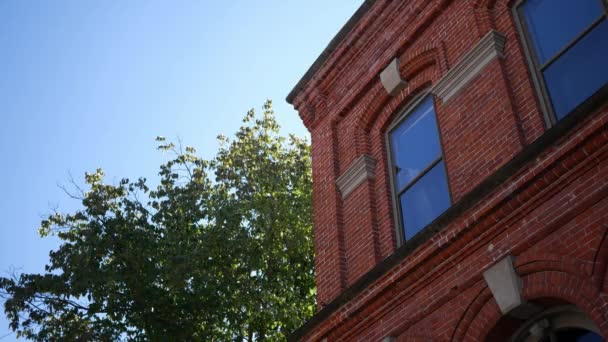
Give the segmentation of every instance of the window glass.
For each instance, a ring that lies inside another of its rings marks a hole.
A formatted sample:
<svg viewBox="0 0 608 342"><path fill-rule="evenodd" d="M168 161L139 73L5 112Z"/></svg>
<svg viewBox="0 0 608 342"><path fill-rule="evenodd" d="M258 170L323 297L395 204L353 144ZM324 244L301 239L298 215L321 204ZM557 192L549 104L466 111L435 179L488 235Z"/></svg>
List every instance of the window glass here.
<svg viewBox="0 0 608 342"><path fill-rule="evenodd" d="M545 63L559 51L580 34L604 13L600 0L527 0L523 6L523 11L529 34L541 65Z"/></svg>
<svg viewBox="0 0 608 342"><path fill-rule="evenodd" d="M541 342L603 342L604 340L602 337L595 333L585 329L577 328L566 328L553 332L553 337L547 336L542 339Z"/></svg>
<svg viewBox="0 0 608 342"><path fill-rule="evenodd" d="M393 162L396 167L395 173L395 177L397 189L399 191L417 176L434 161L441 156L441 149L438 134L432 97L428 97L396 128L392 132L390 137L393 156Z"/></svg>
<svg viewBox="0 0 608 342"><path fill-rule="evenodd" d="M600 25L596 27L587 35L545 70L544 77L557 119L561 119L603 86L608 79L608 22L604 20Z"/></svg>
<svg viewBox="0 0 608 342"><path fill-rule="evenodd" d="M402 221L406 237L410 238L431 222L446 210L450 205L450 200L445 169L443 161L438 163L428 172L399 197L402 213Z"/></svg>

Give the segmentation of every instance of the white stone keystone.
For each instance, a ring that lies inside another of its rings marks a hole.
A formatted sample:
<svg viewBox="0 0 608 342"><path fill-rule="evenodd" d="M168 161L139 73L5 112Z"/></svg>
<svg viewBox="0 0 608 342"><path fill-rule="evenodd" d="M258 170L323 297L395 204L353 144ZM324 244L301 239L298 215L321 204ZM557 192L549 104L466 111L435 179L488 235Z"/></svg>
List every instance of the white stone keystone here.
<svg viewBox="0 0 608 342"><path fill-rule="evenodd" d="M398 58L394 58L380 74L381 83L391 97L395 95L406 86L406 82L402 79L399 70L399 65Z"/></svg>
<svg viewBox="0 0 608 342"><path fill-rule="evenodd" d="M521 293L522 282L521 279L514 269L512 256L507 256L483 273L483 276L488 286L502 313L506 314L524 303Z"/></svg>

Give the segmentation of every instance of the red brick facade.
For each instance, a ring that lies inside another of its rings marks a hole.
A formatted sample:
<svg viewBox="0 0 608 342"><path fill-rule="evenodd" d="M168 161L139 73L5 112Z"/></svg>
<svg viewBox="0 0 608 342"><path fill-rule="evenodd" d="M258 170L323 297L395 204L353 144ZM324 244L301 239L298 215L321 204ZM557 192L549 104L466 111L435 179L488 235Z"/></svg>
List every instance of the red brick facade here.
<svg viewBox="0 0 608 342"><path fill-rule="evenodd" d="M365 2L364 7L323 60L289 97L312 135L314 228L319 311L313 319L291 336L295 339L318 341L381 341L387 337L402 341L499 341L508 338L523 321L502 313L482 273L507 256L513 256L513 266L521 282L521 295L525 301L543 309L565 304L573 305L593 321L603 336L608 336L608 102L602 90L559 123L548 124L540 105L539 95L533 81L513 9L516 0L381 0ZM411 241L401 242L396 228L387 152L387 128L405 106L437 84L451 70L492 30L505 37L504 56L494 58L470 81L446 102L434 95L434 100L453 206ZM342 196L336 181L363 154L376 160L374 172L346 196ZM400 75L407 85L394 96L389 95L378 76L394 58L398 58Z"/></svg>

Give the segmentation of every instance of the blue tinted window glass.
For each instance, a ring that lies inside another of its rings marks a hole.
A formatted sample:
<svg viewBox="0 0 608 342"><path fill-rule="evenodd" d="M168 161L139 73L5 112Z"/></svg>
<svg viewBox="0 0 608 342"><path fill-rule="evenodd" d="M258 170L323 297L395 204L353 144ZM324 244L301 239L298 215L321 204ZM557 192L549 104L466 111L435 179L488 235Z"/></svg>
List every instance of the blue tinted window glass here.
<svg viewBox="0 0 608 342"><path fill-rule="evenodd" d="M600 0L527 0L522 9L531 39L537 54L540 63L543 64L577 36L595 20L599 18L603 13L602 6Z"/></svg>
<svg viewBox="0 0 608 342"><path fill-rule="evenodd" d="M400 196L403 224L406 238L410 238L444 212L450 205L450 201L444 165L442 160L405 192Z"/></svg>
<svg viewBox="0 0 608 342"><path fill-rule="evenodd" d="M558 120L561 119L586 99L592 95L608 81L608 21L604 20L601 24L589 33L566 53L547 68L543 73L550 97Z"/></svg>
<svg viewBox="0 0 608 342"><path fill-rule="evenodd" d="M576 342L601 342L605 341L601 336L593 332L586 332L577 338Z"/></svg>
<svg viewBox="0 0 608 342"><path fill-rule="evenodd" d="M396 177L397 190L400 190L441 155L441 151L437 129L432 97L428 97L392 132L390 138L394 164L397 168Z"/></svg>
<svg viewBox="0 0 608 342"><path fill-rule="evenodd" d="M567 328L558 330L554 334L554 338L552 339L548 337L544 338L543 341L555 341L562 342L560 341L584 342L603 342L604 340L601 336L591 331L585 329L577 328Z"/></svg>

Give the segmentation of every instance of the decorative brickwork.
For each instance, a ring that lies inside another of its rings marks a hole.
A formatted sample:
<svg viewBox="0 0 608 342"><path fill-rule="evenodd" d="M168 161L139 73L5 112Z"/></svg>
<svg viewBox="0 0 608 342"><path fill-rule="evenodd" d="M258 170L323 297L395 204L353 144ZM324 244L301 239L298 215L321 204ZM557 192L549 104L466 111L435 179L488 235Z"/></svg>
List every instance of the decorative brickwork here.
<svg viewBox="0 0 608 342"><path fill-rule="evenodd" d="M516 329L539 312L560 305L572 305L594 323L600 333L608 337L608 92L606 86L556 125L547 125L515 20L512 0L414 0L410 1L368 0L289 96L312 135L315 260L318 291L318 314L290 336L295 341L506 341ZM434 94L435 107L453 205L412 240L402 241L396 229L386 131L405 107L427 92ZM517 300L498 307L496 286L489 287L484 273L508 256L521 291L510 290ZM389 83L379 75L390 67Z"/></svg>

